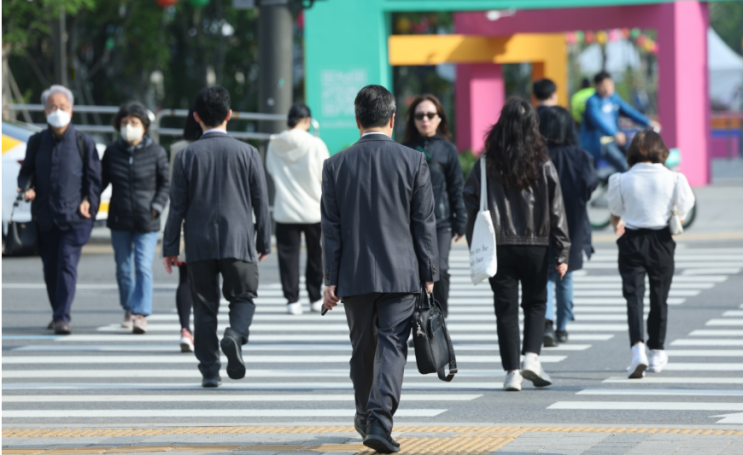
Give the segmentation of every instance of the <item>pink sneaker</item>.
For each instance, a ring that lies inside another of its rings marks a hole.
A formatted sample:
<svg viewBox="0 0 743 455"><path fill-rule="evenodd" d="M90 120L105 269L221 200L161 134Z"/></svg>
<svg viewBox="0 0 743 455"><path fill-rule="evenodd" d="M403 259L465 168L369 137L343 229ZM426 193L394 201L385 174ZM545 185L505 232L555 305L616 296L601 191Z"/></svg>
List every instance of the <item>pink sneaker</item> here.
<svg viewBox="0 0 743 455"><path fill-rule="evenodd" d="M181 331L180 345L182 353L194 352L193 335L187 329L183 328Z"/></svg>

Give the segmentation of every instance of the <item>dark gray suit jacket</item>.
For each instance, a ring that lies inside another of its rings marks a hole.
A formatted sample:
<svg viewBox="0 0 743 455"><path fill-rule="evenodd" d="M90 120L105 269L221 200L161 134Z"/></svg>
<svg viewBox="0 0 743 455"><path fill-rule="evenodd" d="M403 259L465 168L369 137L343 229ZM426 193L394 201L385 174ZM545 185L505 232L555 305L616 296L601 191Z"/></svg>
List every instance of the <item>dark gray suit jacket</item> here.
<svg viewBox="0 0 743 455"><path fill-rule="evenodd" d="M179 255L181 224L185 219L184 226L187 262L233 258L247 262L257 262L256 252L268 254L271 250L271 228L268 195L262 162L256 149L223 133L209 133L179 152L174 161L170 194L170 209L164 233L163 246L163 256L175 256ZM253 213L256 221L254 226Z"/></svg>
<svg viewBox="0 0 743 455"><path fill-rule="evenodd" d="M422 281L438 281L438 252L434 201L429 171L424 154L401 145L381 133L362 137L356 144L326 160L323 171L321 202L325 285L337 285L336 295L343 297L373 293L420 293Z"/></svg>

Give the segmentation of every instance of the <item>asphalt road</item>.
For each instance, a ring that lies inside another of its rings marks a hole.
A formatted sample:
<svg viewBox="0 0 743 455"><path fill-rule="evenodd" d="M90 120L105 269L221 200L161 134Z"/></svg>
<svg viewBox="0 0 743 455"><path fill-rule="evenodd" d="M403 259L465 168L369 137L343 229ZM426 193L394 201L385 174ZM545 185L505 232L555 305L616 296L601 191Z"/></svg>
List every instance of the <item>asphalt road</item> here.
<svg viewBox="0 0 743 455"><path fill-rule="evenodd" d="M179 329L174 304L175 276L168 276L156 262L154 310L147 335L133 335L118 328L123 315L118 303L112 253L85 253L80 264L79 289L73 309L73 336L55 338L44 328L51 318L38 258L3 259L2 328L3 424L6 428L72 425L151 425L350 424L354 412L348 366L350 350L344 316L340 310L323 318L307 311L302 317L284 315L275 254L260 266L260 295L249 346L243 351L249 365L247 378L232 382L223 370L224 386L216 390L202 390L194 356L178 352ZM625 380L630 357L624 306L616 266L616 248L612 242L596 242L597 255L576 278L576 320L569 327L571 342L542 352L543 367L552 375L554 386L538 390L526 382L522 393L502 392L503 375L498 355L491 292L486 286L473 287L468 281L466 248L459 244L452 253L453 281L449 324L459 360L460 372L451 384L418 373L409 361L397 424L472 424L651 425L743 429L743 239L690 240L678 242L676 275L671 293L667 346L670 362L666 370L639 380Z"/></svg>

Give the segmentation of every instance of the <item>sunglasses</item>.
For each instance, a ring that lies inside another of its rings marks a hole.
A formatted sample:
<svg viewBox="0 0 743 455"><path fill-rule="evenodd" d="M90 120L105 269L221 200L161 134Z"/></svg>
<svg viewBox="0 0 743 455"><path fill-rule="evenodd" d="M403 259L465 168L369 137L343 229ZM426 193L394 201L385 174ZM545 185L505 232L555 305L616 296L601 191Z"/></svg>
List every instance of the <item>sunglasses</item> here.
<svg viewBox="0 0 743 455"><path fill-rule="evenodd" d="M432 120L439 115L436 113L432 113L428 112L430 113L416 113L414 116L415 120L421 121L422 120L426 117L430 120Z"/></svg>

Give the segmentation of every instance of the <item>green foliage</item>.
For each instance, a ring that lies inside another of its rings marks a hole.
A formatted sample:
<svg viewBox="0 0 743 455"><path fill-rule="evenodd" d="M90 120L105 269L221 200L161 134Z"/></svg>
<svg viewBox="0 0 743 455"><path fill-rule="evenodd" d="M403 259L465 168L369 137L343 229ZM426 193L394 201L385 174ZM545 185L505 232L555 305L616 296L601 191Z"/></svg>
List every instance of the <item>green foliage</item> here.
<svg viewBox="0 0 743 455"><path fill-rule="evenodd" d="M739 54L743 54L743 2L739 1L728 1L726 2L715 2L709 3L710 23L712 27L720 36L724 42Z"/></svg>
<svg viewBox="0 0 743 455"><path fill-rule="evenodd" d="M77 14L82 9L94 9L96 5L96 0L37 0L33 1L23 0L5 0L2 5L3 31L2 37L3 43L12 46L11 50L15 53L23 53L25 47L44 36L48 36L50 32L49 23L54 19L59 18L61 8L69 15Z"/></svg>
<svg viewBox="0 0 743 455"><path fill-rule="evenodd" d="M459 159L461 167L463 172L464 180L466 181L475 163L480 157L474 155L471 149L468 149L463 152L459 153Z"/></svg>

